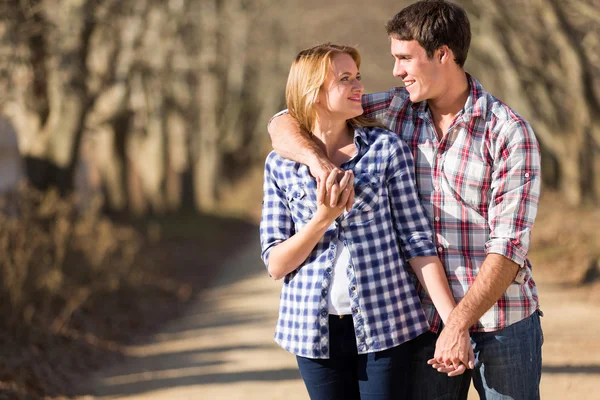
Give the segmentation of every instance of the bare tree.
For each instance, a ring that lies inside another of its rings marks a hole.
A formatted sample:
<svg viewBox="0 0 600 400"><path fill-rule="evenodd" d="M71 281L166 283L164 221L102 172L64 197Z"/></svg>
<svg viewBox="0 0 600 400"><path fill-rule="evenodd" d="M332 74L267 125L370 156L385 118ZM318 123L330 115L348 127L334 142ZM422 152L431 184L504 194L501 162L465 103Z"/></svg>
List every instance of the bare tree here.
<svg viewBox="0 0 600 400"><path fill-rule="evenodd" d="M28 177L38 187L56 186L67 192L72 189L74 172L81 152L98 177L110 207L116 210L129 210L139 214L150 211L158 213L181 208L184 176L190 175L197 209L212 209L218 197L218 189L231 170L241 170L256 160L257 156L234 156L251 143L264 142L264 121L256 122L273 112L282 97L283 76L259 89L257 82L263 83L263 70L282 76L278 54L284 47L280 44L286 36L276 13L285 10L285 2L270 8L272 1L218 0L142 0L124 3L116 0L15 0L5 3L0 24L0 54L3 64L0 86L7 95L0 99L0 111L10 119L18 135L21 153L26 157ZM265 40L272 40L276 55L264 45Z"/></svg>
<svg viewBox="0 0 600 400"><path fill-rule="evenodd" d="M599 64L593 65L590 54L600 49L598 42L586 44L586 38L600 34L600 11L584 0L570 0L564 3L553 0L515 1L500 3L490 0L481 2L473 2L466 5L473 15L473 53L471 66L505 100L532 123L545 152L545 158L554 161L545 163L543 173L549 177L546 181L558 187L571 204L600 201L600 98L597 91ZM586 26L578 27L574 21L588 21Z"/></svg>

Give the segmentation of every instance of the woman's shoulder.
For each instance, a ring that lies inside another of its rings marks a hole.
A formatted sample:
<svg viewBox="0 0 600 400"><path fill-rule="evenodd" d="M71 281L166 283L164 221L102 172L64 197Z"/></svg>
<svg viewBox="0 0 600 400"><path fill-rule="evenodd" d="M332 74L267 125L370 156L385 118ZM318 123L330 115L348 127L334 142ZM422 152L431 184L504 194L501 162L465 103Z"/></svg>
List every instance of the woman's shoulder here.
<svg viewBox="0 0 600 400"><path fill-rule="evenodd" d="M298 176L300 170L302 166L302 164L280 156L275 151L271 151L267 156L265 162L265 175L269 175L273 180L284 182Z"/></svg>
<svg viewBox="0 0 600 400"><path fill-rule="evenodd" d="M267 168L276 169L294 167L299 164L294 161L284 158L279 155L273 150L267 155L266 159L265 164Z"/></svg>
<svg viewBox="0 0 600 400"><path fill-rule="evenodd" d="M381 127L371 126L367 127L360 127L361 131L362 131L367 143L370 145L376 145L378 144L390 146L392 148L403 147L405 144L401 137L397 134L391 131Z"/></svg>

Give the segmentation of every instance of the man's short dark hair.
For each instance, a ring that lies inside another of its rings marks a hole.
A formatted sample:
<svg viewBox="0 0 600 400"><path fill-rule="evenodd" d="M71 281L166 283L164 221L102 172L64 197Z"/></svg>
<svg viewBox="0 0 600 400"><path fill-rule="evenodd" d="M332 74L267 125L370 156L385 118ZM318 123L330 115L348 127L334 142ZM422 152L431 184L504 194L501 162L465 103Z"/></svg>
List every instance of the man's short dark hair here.
<svg viewBox="0 0 600 400"><path fill-rule="evenodd" d="M463 8L455 4L442 0L423 0L415 3L405 8L388 21L386 28L388 35L394 39L407 41L416 40L426 51L429 58L433 57L433 51L446 44L454 53L455 61L459 66L463 67L467 57L471 39L470 23L466 13Z"/></svg>

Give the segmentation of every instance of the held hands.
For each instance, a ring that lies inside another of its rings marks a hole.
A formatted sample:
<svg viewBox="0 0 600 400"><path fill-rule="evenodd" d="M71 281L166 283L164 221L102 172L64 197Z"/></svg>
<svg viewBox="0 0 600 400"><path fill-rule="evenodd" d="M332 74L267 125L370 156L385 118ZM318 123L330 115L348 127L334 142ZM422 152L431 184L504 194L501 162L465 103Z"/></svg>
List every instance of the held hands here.
<svg viewBox="0 0 600 400"><path fill-rule="evenodd" d="M317 174L317 211L316 216L330 222L334 220L343 213L344 209L350 212L354 199L354 192L353 188L354 176L352 171L343 171L337 168L330 171L325 181Z"/></svg>
<svg viewBox="0 0 600 400"><path fill-rule="evenodd" d="M323 190L317 190L317 204L319 205L326 202L327 195L327 204L331 207L345 207L346 211L350 211L354 201L354 175L352 171L344 171L336 166L326 159L322 159L320 163L316 166L309 167L311 173L317 180L317 184L324 183Z"/></svg>
<svg viewBox="0 0 600 400"><path fill-rule="evenodd" d="M465 372L466 368L473 369L475 359L468 330L446 325L442 331L436 342L436 348L434 357L427 362L439 372L447 373L449 377L460 375Z"/></svg>

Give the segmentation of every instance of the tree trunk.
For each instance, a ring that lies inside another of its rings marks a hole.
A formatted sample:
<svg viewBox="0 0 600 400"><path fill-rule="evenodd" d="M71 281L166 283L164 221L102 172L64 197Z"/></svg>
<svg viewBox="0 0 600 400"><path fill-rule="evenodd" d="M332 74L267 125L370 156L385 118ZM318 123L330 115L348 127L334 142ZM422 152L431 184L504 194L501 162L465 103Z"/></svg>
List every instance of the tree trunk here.
<svg viewBox="0 0 600 400"><path fill-rule="evenodd" d="M219 14L217 0L204 0L200 6L201 50L200 56L199 109L199 130L196 143L197 151L194 163L194 190L197 210L209 210L214 208L216 200L216 185L221 158L219 153L218 140L220 133L218 119L219 108L217 103L220 97L219 88L218 43Z"/></svg>

